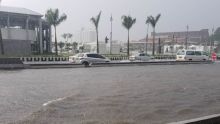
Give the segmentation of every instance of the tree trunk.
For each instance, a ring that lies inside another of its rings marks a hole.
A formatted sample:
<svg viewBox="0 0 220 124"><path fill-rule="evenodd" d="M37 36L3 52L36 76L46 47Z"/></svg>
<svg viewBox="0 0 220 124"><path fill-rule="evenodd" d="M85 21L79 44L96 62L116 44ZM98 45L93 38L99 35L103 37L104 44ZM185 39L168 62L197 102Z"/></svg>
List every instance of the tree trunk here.
<svg viewBox="0 0 220 124"><path fill-rule="evenodd" d="M99 40L98 33L98 29L96 29L97 41L97 52L99 55Z"/></svg>
<svg viewBox="0 0 220 124"><path fill-rule="evenodd" d="M128 37L127 50L127 55L129 58L130 54L130 47L129 43L130 39L130 34L128 29Z"/></svg>
<svg viewBox="0 0 220 124"><path fill-rule="evenodd" d="M161 54L161 39L159 38L158 43L159 47L158 45L158 53Z"/></svg>
<svg viewBox="0 0 220 124"><path fill-rule="evenodd" d="M147 49L148 44L147 46L148 40L148 33L146 36L146 40L145 49L146 55L147 53L148 47Z"/></svg>
<svg viewBox="0 0 220 124"><path fill-rule="evenodd" d="M153 28L153 47L152 54L154 57L155 53L155 28Z"/></svg>
<svg viewBox="0 0 220 124"><path fill-rule="evenodd" d="M57 37L56 26L54 26L55 32L55 51L57 56L58 56L58 52L57 43Z"/></svg>
<svg viewBox="0 0 220 124"><path fill-rule="evenodd" d="M0 41L1 51L1 55L4 55L4 47L2 35L1 28L0 29Z"/></svg>

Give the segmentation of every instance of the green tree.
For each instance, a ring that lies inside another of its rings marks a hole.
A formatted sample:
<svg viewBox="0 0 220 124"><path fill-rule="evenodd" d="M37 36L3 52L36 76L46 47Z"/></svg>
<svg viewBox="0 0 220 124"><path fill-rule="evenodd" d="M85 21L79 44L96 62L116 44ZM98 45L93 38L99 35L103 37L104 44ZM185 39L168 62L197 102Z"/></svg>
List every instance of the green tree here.
<svg viewBox="0 0 220 124"><path fill-rule="evenodd" d="M128 16L123 15L125 16L122 16L122 25L128 30L128 34L127 47L127 54L129 57L130 53L130 43L129 45L130 39L130 30L132 26L136 23L136 18L132 18L131 16L128 15Z"/></svg>
<svg viewBox="0 0 220 124"><path fill-rule="evenodd" d="M73 36L73 34L69 33L65 33L63 34L62 35L62 36L65 40L65 42L68 42L70 38L71 39Z"/></svg>
<svg viewBox="0 0 220 124"><path fill-rule="evenodd" d="M213 36L210 37L212 37L212 41L218 41L220 44L220 27L218 27L215 31Z"/></svg>
<svg viewBox="0 0 220 124"><path fill-rule="evenodd" d="M71 43L66 43L66 51L67 49L69 53L69 51L71 46Z"/></svg>
<svg viewBox="0 0 220 124"><path fill-rule="evenodd" d="M56 55L58 55L57 42L57 26L67 19L67 15L66 14L62 14L61 17L58 9L54 9L53 11L53 9L49 9L49 11L48 9L45 15L45 17L48 23L54 27L55 35L55 47Z"/></svg>
<svg viewBox="0 0 220 124"><path fill-rule="evenodd" d="M73 48L75 54L76 53L78 45L78 43L77 42L73 42L72 46L73 44Z"/></svg>
<svg viewBox="0 0 220 124"><path fill-rule="evenodd" d="M63 42L59 42L58 45L61 51L60 51L62 54L63 47L64 49L65 43Z"/></svg>
<svg viewBox="0 0 220 124"><path fill-rule="evenodd" d="M83 45L79 47L79 51L80 49L83 54L85 47L85 46Z"/></svg>
<svg viewBox="0 0 220 124"><path fill-rule="evenodd" d="M161 14L158 14L156 17L150 16L149 15L146 21L146 24L149 24L147 23L151 24L151 25L153 29L153 46L152 55L155 55L155 32L156 34L155 29L157 24L161 16Z"/></svg>
<svg viewBox="0 0 220 124"><path fill-rule="evenodd" d="M102 12L100 11L98 15L95 17L93 17L90 19L91 21L94 25L96 30L97 42L97 53L99 53L99 33L98 35L99 31L98 28L101 15Z"/></svg>

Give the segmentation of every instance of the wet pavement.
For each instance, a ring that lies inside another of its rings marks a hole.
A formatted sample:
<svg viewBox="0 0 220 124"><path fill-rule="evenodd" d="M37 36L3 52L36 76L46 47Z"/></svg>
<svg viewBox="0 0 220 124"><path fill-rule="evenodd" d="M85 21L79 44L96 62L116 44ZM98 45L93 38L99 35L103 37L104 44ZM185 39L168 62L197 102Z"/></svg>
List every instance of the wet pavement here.
<svg viewBox="0 0 220 124"><path fill-rule="evenodd" d="M121 67L80 68L68 69L50 69L28 70L6 71L0 71L0 123L7 123L11 122L24 123L53 123L66 124L79 123L98 124L106 123L147 124L157 124L183 120L214 114L220 113L220 75L220 64L207 64L203 65L173 65L143 66Z"/></svg>

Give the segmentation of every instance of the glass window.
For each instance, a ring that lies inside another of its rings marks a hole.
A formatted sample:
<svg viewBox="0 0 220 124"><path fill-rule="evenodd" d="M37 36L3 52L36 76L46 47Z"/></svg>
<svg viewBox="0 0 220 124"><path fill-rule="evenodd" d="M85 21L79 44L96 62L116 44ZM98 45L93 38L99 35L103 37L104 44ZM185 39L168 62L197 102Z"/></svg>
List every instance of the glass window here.
<svg viewBox="0 0 220 124"><path fill-rule="evenodd" d="M99 58L104 59L106 58L98 54L87 54L87 57L95 58Z"/></svg>
<svg viewBox="0 0 220 124"><path fill-rule="evenodd" d="M105 59L106 58L101 55L97 54L97 58Z"/></svg>
<svg viewBox="0 0 220 124"><path fill-rule="evenodd" d="M87 57L96 58L95 54L87 54Z"/></svg>
<svg viewBox="0 0 220 124"><path fill-rule="evenodd" d="M142 53L138 56L144 56L146 55Z"/></svg>
<svg viewBox="0 0 220 124"><path fill-rule="evenodd" d="M210 55L206 52L203 52L203 55L209 56Z"/></svg>
<svg viewBox="0 0 220 124"><path fill-rule="evenodd" d="M195 52L193 51L188 51L187 50L186 55L195 55Z"/></svg>
<svg viewBox="0 0 220 124"><path fill-rule="evenodd" d="M178 52L177 55L184 55L186 53L184 52L186 51L182 50Z"/></svg>
<svg viewBox="0 0 220 124"><path fill-rule="evenodd" d="M200 56L203 54L199 51L195 51L195 55Z"/></svg>

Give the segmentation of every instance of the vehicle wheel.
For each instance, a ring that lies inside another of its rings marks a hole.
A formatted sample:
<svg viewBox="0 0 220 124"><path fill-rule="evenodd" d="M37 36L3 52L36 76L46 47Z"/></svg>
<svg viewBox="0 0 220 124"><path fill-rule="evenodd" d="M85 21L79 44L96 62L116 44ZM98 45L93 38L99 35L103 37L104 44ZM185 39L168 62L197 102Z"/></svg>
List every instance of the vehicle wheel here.
<svg viewBox="0 0 220 124"><path fill-rule="evenodd" d="M187 60L190 61L192 61L192 59Z"/></svg>
<svg viewBox="0 0 220 124"><path fill-rule="evenodd" d="M206 59L203 59L203 61L206 61Z"/></svg>
<svg viewBox="0 0 220 124"><path fill-rule="evenodd" d="M85 67L89 67L89 62L86 62L86 61L82 63Z"/></svg>

